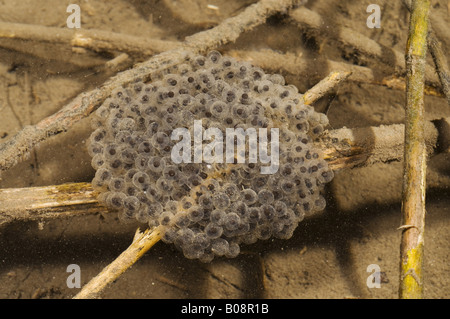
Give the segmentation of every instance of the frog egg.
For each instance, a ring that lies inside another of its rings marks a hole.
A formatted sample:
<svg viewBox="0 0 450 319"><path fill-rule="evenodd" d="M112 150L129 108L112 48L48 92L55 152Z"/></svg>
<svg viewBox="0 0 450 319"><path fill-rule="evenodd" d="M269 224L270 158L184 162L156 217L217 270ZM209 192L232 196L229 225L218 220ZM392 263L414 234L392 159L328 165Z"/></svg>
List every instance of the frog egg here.
<svg viewBox="0 0 450 319"><path fill-rule="evenodd" d="M132 181L134 186L138 188L138 189L145 190L150 186L151 180L149 176L144 172L138 172L134 174Z"/></svg>
<svg viewBox="0 0 450 319"><path fill-rule="evenodd" d="M166 162L165 159L157 156L153 156L149 158L147 165L150 170L155 173L160 173L163 171Z"/></svg>
<svg viewBox="0 0 450 319"><path fill-rule="evenodd" d="M230 199L228 195L226 193L222 192L217 192L219 193L214 194L213 199L213 204L216 209L225 209L229 207L230 205Z"/></svg>
<svg viewBox="0 0 450 319"><path fill-rule="evenodd" d="M223 231L223 228L217 224L210 222L205 228L205 234L209 237L207 238L214 239L218 238L222 235Z"/></svg>
<svg viewBox="0 0 450 319"><path fill-rule="evenodd" d="M124 201L126 197L126 195L122 192L115 192L113 191L109 193L106 199L106 204L114 209L120 209L124 207Z"/></svg>
<svg viewBox="0 0 450 319"><path fill-rule="evenodd" d="M274 196L272 192L270 190L266 189L263 189L259 191L258 196L258 200L260 204L264 205L271 204L274 200Z"/></svg>
<svg viewBox="0 0 450 319"><path fill-rule="evenodd" d="M251 205L257 202L258 201L258 197L257 193L254 190L250 189L246 189L242 192L241 196L243 200L246 205Z"/></svg>
<svg viewBox="0 0 450 319"><path fill-rule="evenodd" d="M174 217L175 215L171 212L166 211L162 213L161 214L159 217L159 223L164 226L168 226L174 219Z"/></svg>
<svg viewBox="0 0 450 319"><path fill-rule="evenodd" d="M196 205L193 205L188 211L188 216L191 221L194 222L194 223L199 221L202 220L203 216L204 216L204 212L202 208Z"/></svg>
<svg viewBox="0 0 450 319"><path fill-rule="evenodd" d="M229 197L231 201L235 201L236 200L240 197L240 193L239 190L235 184L230 183L226 183L222 188L223 192Z"/></svg>
<svg viewBox="0 0 450 319"><path fill-rule="evenodd" d="M223 220L223 224L226 229L231 230L235 230L238 228L241 221L240 216L235 213L228 213Z"/></svg>
<svg viewBox="0 0 450 319"><path fill-rule="evenodd" d="M225 255L228 258L233 258L237 257L240 253L240 247L236 242L233 242L229 243L229 248Z"/></svg>
<svg viewBox="0 0 450 319"><path fill-rule="evenodd" d="M124 179L119 177L113 177L115 178L111 178L108 185L110 191L119 192L123 191L125 188L125 186L126 184Z"/></svg>
<svg viewBox="0 0 450 319"><path fill-rule="evenodd" d="M140 81L115 89L94 114L93 125L94 130L87 144L96 173L92 186L100 193L99 200L110 208L119 210L121 219L128 221L132 219L148 223L149 227L162 226L163 241L175 244L187 258L195 258L207 263L217 256L236 257L240 252L240 244L273 237L288 239L303 218L325 208L325 200L321 194L324 186L333 176L316 145L316 139L322 135L328 122L326 115L316 113L312 107L304 105L302 97L294 86L285 85L283 76L267 74L261 69L213 51L206 56L189 56L184 63L153 74L151 84ZM245 142L245 151L237 152L235 163L172 163L171 152L174 143L170 137L174 128L187 128L192 138L194 120L202 120L202 126L201 139L205 129L214 128L224 131L228 128L242 129L255 128L280 128L280 167L276 173L269 175L261 174L261 164L250 161L236 163L239 156L247 157L256 149L250 149L250 143Z"/></svg>
<svg viewBox="0 0 450 319"><path fill-rule="evenodd" d="M229 245L228 241L222 238L217 238L211 242L211 251L217 256L222 256L228 253L229 249Z"/></svg>
<svg viewBox="0 0 450 319"><path fill-rule="evenodd" d="M212 222L218 225L223 225L225 218L227 214L224 210L216 209L215 210L211 212L210 217L211 222Z"/></svg>

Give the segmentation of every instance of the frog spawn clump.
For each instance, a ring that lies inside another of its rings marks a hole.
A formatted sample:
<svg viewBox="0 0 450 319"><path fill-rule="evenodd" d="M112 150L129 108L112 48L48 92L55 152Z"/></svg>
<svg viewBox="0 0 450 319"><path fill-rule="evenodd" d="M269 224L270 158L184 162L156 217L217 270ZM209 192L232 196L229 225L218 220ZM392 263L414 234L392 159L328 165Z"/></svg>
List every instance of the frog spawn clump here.
<svg viewBox="0 0 450 319"><path fill-rule="evenodd" d="M186 59L186 63L173 68L150 83L137 82L115 90L95 113L93 124L95 130L89 139L88 148L96 172L92 187L100 192L99 200L109 207L119 210L122 220L136 219L151 226L164 225L163 241L175 244L187 258L197 258L205 262L211 261L215 256L236 257L242 243L248 244L274 237L288 240L303 217L324 209L326 202L321 194L324 185L332 179L333 175L314 143L322 134L328 121L325 115L316 113L312 107L303 104L303 99L294 86L286 85L282 76L266 74L259 68L221 55L214 51L205 56L192 56ZM178 141L170 138L175 128L186 128L192 132L194 120L202 120L203 129L218 128L225 132L225 128L279 128L279 168L275 174L260 174L261 163L174 163L171 156L172 148Z"/></svg>

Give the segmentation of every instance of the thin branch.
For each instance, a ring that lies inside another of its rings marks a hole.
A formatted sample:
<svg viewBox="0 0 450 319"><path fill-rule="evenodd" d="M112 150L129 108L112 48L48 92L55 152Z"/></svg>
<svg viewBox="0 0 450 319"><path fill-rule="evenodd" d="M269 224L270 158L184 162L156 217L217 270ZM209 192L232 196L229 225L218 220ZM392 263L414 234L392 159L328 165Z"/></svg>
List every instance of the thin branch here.
<svg viewBox="0 0 450 319"><path fill-rule="evenodd" d="M396 72L401 73L405 71L405 59L404 54L396 50L383 45L356 31L347 27L331 25L326 21L317 13L304 7L300 7L291 11L290 16L293 22L313 32L320 34L326 34L330 38L335 39L345 46L355 49L384 63L395 68ZM426 80L434 85L438 85L439 81L432 67L427 65L425 73Z"/></svg>
<svg viewBox="0 0 450 319"><path fill-rule="evenodd" d="M0 201L1 205L0 212L0 225L13 221L22 221L48 219L73 216L81 216L86 214L105 213L109 212L107 208L99 204L97 200L98 192L94 191L91 184L87 183L69 183L60 185L20 188L8 188L0 190Z"/></svg>
<svg viewBox="0 0 450 319"><path fill-rule="evenodd" d="M97 298L100 292L119 277L148 251L155 244L161 239L161 233L162 229L159 225L157 228L151 230L147 229L142 234L138 229L131 245L110 264L101 271L97 276L90 280L74 298L75 299L90 299Z"/></svg>
<svg viewBox="0 0 450 319"><path fill-rule="evenodd" d="M27 126L8 141L0 145L0 171L7 170L25 158L29 156L30 152L37 144L51 136L67 130L80 120L86 117L93 111L111 94L112 90L137 80L149 81L154 74L180 63L191 53L203 53L226 43L235 41L241 33L252 29L258 25L264 23L268 17L278 12L282 12L299 3L299 0L262 0L250 6L237 16L227 19L213 29L201 32L189 37L183 42L182 47L161 53L138 65L113 77L101 86L87 93L82 93L56 113L32 126Z"/></svg>
<svg viewBox="0 0 450 319"><path fill-rule="evenodd" d="M439 136L438 141L439 150L437 151L444 153L450 153L450 118L442 118L442 119L434 121L435 124L439 132Z"/></svg>
<svg viewBox="0 0 450 319"><path fill-rule="evenodd" d="M110 60L105 63L105 69L112 72L117 72L122 71L126 69L132 65L132 60L129 56L129 55L125 53L122 53Z"/></svg>
<svg viewBox="0 0 450 319"><path fill-rule="evenodd" d="M435 65L436 71L439 77L440 81L442 85L442 89L447 98L447 101L450 106L450 73L448 69L448 63L445 55L442 50L441 44L432 28L431 22L429 22L429 29L427 41L428 48L433 58ZM404 4L411 13L412 7L411 0L403 0Z"/></svg>
<svg viewBox="0 0 450 319"><path fill-rule="evenodd" d="M336 87L342 82L346 80L351 74L351 72L338 72L334 71L329 74L326 78L322 80L309 90L303 95L304 102L309 105L312 104L331 91Z"/></svg>
<svg viewBox="0 0 450 319"><path fill-rule="evenodd" d="M284 12L296 5L304 4L306 0L261 0L255 4L249 6L241 13L233 17L226 19L217 26L209 30L200 32L192 36L186 37L185 42L187 46L197 50L201 53L205 53L212 48L215 48L227 43L233 42L239 37L241 33L248 31L265 22L268 17L279 12Z"/></svg>
<svg viewBox="0 0 450 319"><path fill-rule="evenodd" d="M382 125L378 127L356 128L352 129L344 128L330 131L327 138L323 142L322 148L325 158L328 162L329 167L335 170L345 169L372 165L376 163L388 163L394 161L401 161L403 158L405 126L402 124L394 124L392 125ZM426 122L424 125L424 140L428 154L434 154L439 136L439 132L432 122Z"/></svg>
<svg viewBox="0 0 450 319"><path fill-rule="evenodd" d="M307 75L311 77L313 76L321 78L332 71L347 72L351 73L347 80L353 81L370 83L380 79L376 78L372 70L368 68L329 60L325 60L320 58L316 60L305 58L294 53L280 53L276 51L268 49L255 51L233 50L227 51L227 54L240 60L248 61L266 70L297 76L298 77Z"/></svg>
<svg viewBox="0 0 450 319"><path fill-rule="evenodd" d="M428 37L428 46L431 54L433 58L438 76L442 85L442 89L447 98L448 105L450 106L450 73L448 69L448 63L446 58L442 50L441 45L434 33L430 33Z"/></svg>
<svg viewBox="0 0 450 319"><path fill-rule="evenodd" d="M140 55L151 55L180 47L181 43L173 41L154 39L94 29L74 29L51 27L18 23L0 22L0 38L38 41L56 44L66 44L75 47L79 47L89 49L96 52L105 51L118 51L131 54Z"/></svg>
<svg viewBox="0 0 450 319"><path fill-rule="evenodd" d="M404 154L405 152L402 203L402 212L403 218L402 225L412 225L402 230L402 235L400 251L400 274L399 297L403 299L412 299L422 298L423 292L423 262L424 240L425 214L426 172L426 163L427 159L425 139L424 118L424 94L425 60L427 52L428 18L430 6L430 0L413 0L410 21L409 33L406 51L407 82L406 105L405 143Z"/></svg>
<svg viewBox="0 0 450 319"><path fill-rule="evenodd" d="M385 86L392 89L404 91L406 86L405 80L401 77L391 76L383 78L376 74L369 68L346 63L338 62L321 58L315 59L305 58L292 53L281 53L267 49L256 51L230 50L225 53L240 60L246 60L264 69L300 77L306 74L310 77L318 76L322 77L332 71L347 72L351 73L347 80L354 82ZM428 85L425 89L425 94L442 97L442 93Z"/></svg>

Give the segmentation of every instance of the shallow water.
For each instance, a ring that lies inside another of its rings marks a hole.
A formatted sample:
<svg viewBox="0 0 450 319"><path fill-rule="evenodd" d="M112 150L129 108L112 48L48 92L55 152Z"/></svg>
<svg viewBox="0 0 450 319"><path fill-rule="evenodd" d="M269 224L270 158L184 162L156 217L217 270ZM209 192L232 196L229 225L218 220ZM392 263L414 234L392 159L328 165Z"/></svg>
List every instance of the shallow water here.
<svg viewBox="0 0 450 319"><path fill-rule="evenodd" d="M327 209L301 222L290 240L272 239L243 247L241 256L233 259L219 258L208 264L187 259L171 245L159 243L101 295L108 298L397 298L400 233L399 234L402 163L392 162L336 172L334 180L326 189ZM112 213L67 218L11 223L0 227L0 298L72 298L80 289L67 286L67 267L72 264L80 266L82 286L128 247L139 223L124 224ZM269 73L280 73L302 93L330 73L325 59L369 68L382 78L392 75L394 67L336 42L338 30L345 26L399 52L404 52L408 26L408 13L401 3L382 2L381 29L369 29L366 23L370 1L317 1L308 1L306 7L322 16L324 35L297 26L282 15L269 18L267 23L241 35L238 40L219 49L224 54L252 57L252 51L264 52L253 57ZM118 53L104 51L96 52L64 45L0 38L0 108L4 117L0 124L0 142L7 141L25 125L34 124L57 111L79 94L97 88L114 73L103 66ZM151 38L175 41L215 25L226 17L238 14L245 5L255 1L115 1L93 1L80 3L81 29L98 29ZM83 119L68 131L57 135L40 144L27 159L3 174L0 188L52 185L68 182L90 182L95 173L85 144L92 131L90 119ZM377 84L347 81L331 94L313 105L318 112L327 112L331 129L374 126L402 123L404 116L404 92ZM448 256L450 203L448 194L449 158L443 154L431 158L428 184L432 187L427 195L426 255L425 260L425 298L449 298ZM28 3L5 1L0 5L0 20L4 21L67 28L68 2L51 0ZM448 37L449 16L445 1L435 1L431 12L433 25L446 50L450 44ZM450 116L450 110L443 97L426 95L427 120ZM378 265L381 273L381 288L368 288L369 265ZM284 65L273 58L282 55L290 63ZM146 59L141 56L132 56L135 63Z"/></svg>

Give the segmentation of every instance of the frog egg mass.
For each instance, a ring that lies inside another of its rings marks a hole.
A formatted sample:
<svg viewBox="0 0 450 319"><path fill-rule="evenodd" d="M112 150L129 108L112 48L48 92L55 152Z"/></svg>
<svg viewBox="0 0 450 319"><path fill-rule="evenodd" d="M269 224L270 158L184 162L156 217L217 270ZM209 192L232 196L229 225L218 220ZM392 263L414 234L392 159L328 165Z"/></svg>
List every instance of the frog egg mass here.
<svg viewBox="0 0 450 319"><path fill-rule="evenodd" d="M315 142L323 133L329 119L323 114L316 113L312 107L304 104L302 96L293 85L286 85L282 75L265 74L262 69L212 51L206 56L189 56L185 62L152 79L151 83L138 82L116 89L95 113L93 121L94 131L89 139L88 148L96 174L92 182L95 189L100 192L99 201L111 209L118 210L123 221L134 220L154 226L163 225L163 241L174 244L188 258L209 262L216 256L235 257L240 254L240 245L273 238L288 239L305 216L324 209L326 203L322 194L324 185L333 179L333 175Z"/></svg>

